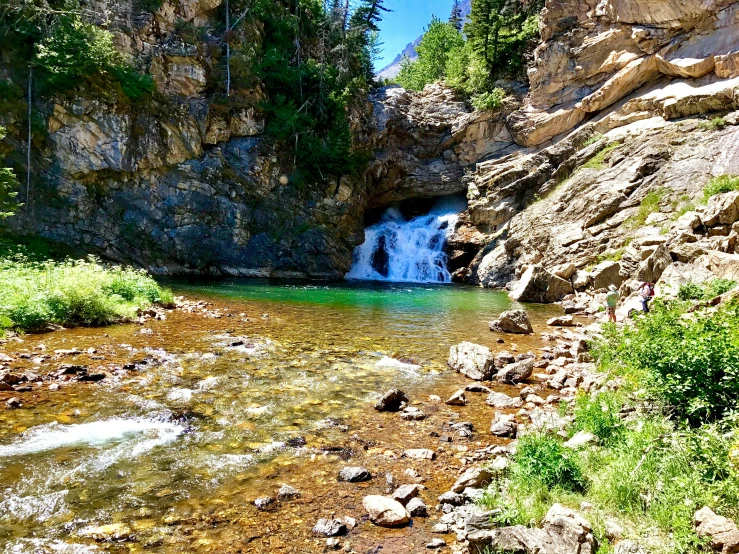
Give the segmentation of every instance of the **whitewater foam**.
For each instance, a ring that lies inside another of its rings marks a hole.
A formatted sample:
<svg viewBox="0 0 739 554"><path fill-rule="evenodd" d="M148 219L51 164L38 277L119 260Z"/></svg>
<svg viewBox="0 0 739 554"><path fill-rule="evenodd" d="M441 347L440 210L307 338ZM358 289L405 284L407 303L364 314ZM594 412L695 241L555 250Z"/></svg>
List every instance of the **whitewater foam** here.
<svg viewBox="0 0 739 554"><path fill-rule="evenodd" d="M33 428L23 433L20 440L8 445L0 445L0 457L6 457L31 454L67 447L80 446L100 446L111 442L120 441L141 434L153 434L157 436L144 442L144 448L151 446L151 441L160 444L172 440L184 431L184 427L171 422L162 421L139 418L114 418L110 419L81 424L63 425L55 422Z"/></svg>

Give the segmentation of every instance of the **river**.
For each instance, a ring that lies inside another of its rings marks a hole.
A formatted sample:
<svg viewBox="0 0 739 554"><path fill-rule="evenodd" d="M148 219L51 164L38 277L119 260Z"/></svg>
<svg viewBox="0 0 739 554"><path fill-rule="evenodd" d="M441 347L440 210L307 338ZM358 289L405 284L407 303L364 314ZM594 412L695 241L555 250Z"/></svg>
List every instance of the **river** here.
<svg viewBox="0 0 739 554"><path fill-rule="evenodd" d="M23 409L0 411L0 552L322 552L326 541L309 533L319 517L351 515L361 521L346 539L360 553L382 544L384 553L420 550L429 536L430 521L420 520L404 530L386 531L362 521L362 496L385 491L385 473L391 471L402 484L405 469L417 469L429 490L423 495L429 507L455 478L458 458L471 448L494 443L487 430L493 409L485 410L483 394L467 407L452 407L428 400L433 393L445 399L467 381L445 367L449 346L465 340L521 352L536 347L534 338L505 337L505 345L497 345L486 323L511 305L504 293L462 286L364 283L316 284L224 280L215 284L173 283L176 293L211 303L206 313L171 311L166 320L96 329L73 329L42 335L30 335L6 345L6 354L25 356L20 365L43 372L64 362L102 369L111 375L99 383L70 383L55 392L46 384L22 395ZM429 418L413 423L371 409L380 394L394 385L404 390ZM475 422L473 443L442 445L431 435L458 418ZM273 504L268 511L258 511L252 502L259 496L273 496L283 482L301 490L301 499ZM375 477L362 485L337 482L336 474L345 465L364 465ZM404 448L442 448L435 462L413 462L399 457ZM553 308L528 307L538 331ZM81 354L54 353L77 348ZM120 540L100 542L101 536Z"/></svg>

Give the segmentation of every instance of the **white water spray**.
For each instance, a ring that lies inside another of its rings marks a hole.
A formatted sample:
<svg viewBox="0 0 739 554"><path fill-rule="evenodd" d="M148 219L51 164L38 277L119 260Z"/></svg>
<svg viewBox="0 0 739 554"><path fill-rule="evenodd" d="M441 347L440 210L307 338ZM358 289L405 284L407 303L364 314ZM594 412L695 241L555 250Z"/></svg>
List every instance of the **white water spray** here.
<svg viewBox="0 0 739 554"><path fill-rule="evenodd" d="M355 249L352 268L346 276L347 279L401 282L432 282L447 283L452 281L447 266L447 256L444 251L446 240L454 232L459 213L466 208L466 203L458 198L444 198L427 214L407 221L397 209L389 208L380 222L367 228L365 232L365 242Z"/></svg>

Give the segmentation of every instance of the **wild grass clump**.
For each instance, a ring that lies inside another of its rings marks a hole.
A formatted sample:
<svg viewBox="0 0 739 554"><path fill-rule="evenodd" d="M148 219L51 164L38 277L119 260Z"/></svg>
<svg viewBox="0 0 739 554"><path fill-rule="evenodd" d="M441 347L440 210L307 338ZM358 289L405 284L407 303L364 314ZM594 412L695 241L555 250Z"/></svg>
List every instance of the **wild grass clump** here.
<svg viewBox="0 0 739 554"><path fill-rule="evenodd" d="M704 189L704 201L707 202L712 197L718 194L739 190L739 176L722 175L711 179Z"/></svg>
<svg viewBox="0 0 739 554"><path fill-rule="evenodd" d="M700 124L700 128L711 131L723 129L727 124L724 118L719 116L702 122Z"/></svg>
<svg viewBox="0 0 739 554"><path fill-rule="evenodd" d="M699 285L691 282L679 286L678 298L683 301L696 300L710 300L728 292L736 288L737 284L735 281L727 279L715 279L703 285Z"/></svg>
<svg viewBox="0 0 739 554"><path fill-rule="evenodd" d="M613 392L607 392L593 397L583 394L578 395L575 400L574 414L575 418L570 430L571 434L581 431L586 431L591 433L599 439L600 444L611 445L620 442L626 429L619 412L623 404L620 394Z"/></svg>
<svg viewBox="0 0 739 554"><path fill-rule="evenodd" d="M166 305L173 305L173 296L171 291L158 285L145 271L119 267L105 268L98 259L54 261L50 260L36 261L22 254L17 254L0 258L0 281L4 284L0 290L0 328L10 328L22 331L36 331L53 324L69 326L81 325L98 326L127 320L135 317L137 310L146 308L155 303Z"/></svg>
<svg viewBox="0 0 739 554"><path fill-rule="evenodd" d="M556 486L568 491L583 491L587 484L576 457L573 452L565 448L559 438L544 433L525 435L519 440L513 462L513 475L515 480L526 482L538 482L548 488Z"/></svg>
<svg viewBox="0 0 739 554"><path fill-rule="evenodd" d="M664 188L660 188L649 192L641 202L637 214L628 220L629 225L633 228L641 227L646 224L646 221L650 215L659 211L660 209L660 204L666 192Z"/></svg>
<svg viewBox="0 0 739 554"><path fill-rule="evenodd" d="M606 146L601 150L592 158L586 163L581 168L587 169L591 169L600 170L604 169L605 165L605 160L608 154L621 146L620 142L616 141Z"/></svg>

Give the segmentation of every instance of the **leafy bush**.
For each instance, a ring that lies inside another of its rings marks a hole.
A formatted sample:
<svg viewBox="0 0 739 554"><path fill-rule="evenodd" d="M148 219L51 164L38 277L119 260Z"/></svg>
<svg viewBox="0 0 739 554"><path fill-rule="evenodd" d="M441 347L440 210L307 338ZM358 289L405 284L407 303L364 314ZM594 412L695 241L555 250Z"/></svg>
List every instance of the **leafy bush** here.
<svg viewBox="0 0 739 554"><path fill-rule="evenodd" d="M600 393L593 398L581 393L576 398L574 411L575 419L571 428L571 432L588 431L597 436L601 444L609 445L621 441L626 428L619 414L622 403L620 396L615 393Z"/></svg>
<svg viewBox="0 0 739 554"><path fill-rule="evenodd" d="M704 189L704 200L707 201L712 197L718 194L739 190L739 176L722 175L711 179Z"/></svg>
<svg viewBox="0 0 739 554"><path fill-rule="evenodd" d="M10 168L0 167L0 219L6 218L12 216L19 205L16 199L18 193L16 189L19 185L14 171ZM0 141L5 137L5 128L0 127Z"/></svg>
<svg viewBox="0 0 739 554"><path fill-rule="evenodd" d="M559 487L565 490L576 491L581 491L585 489L586 483L576 456L571 450L565 448L557 438L547 434L530 434L522 437L518 442L516 453L513 459L513 471L516 479L528 481L537 481L548 488Z"/></svg>
<svg viewBox="0 0 739 554"><path fill-rule="evenodd" d="M26 331L38 330L50 323L62 325L102 325L129 319L135 316L138 309L145 308L156 302L165 305L171 305L174 299L170 290L161 287L143 271L126 268L104 268L97 259L56 261L32 261L23 254L0 258L0 278L4 284L0 291L0 326Z"/></svg>
<svg viewBox="0 0 739 554"><path fill-rule="evenodd" d="M490 92L486 92L476 95L472 99L472 104L475 109L481 111L489 111L499 109L502 105L502 101L505 97L505 93L501 88L497 88Z"/></svg>
<svg viewBox="0 0 739 554"><path fill-rule="evenodd" d="M683 301L692 300L709 300L722 295L736 288L737 284L735 281L727 279L715 279L702 286L690 282L680 286L678 294L678 298Z"/></svg>
<svg viewBox="0 0 739 554"><path fill-rule="evenodd" d="M655 397L663 402L671 412L695 426L720 418L736 407L739 400L739 304L733 303L711 314L691 314L690 318L683 317L683 307L679 303L669 304L657 302L649 317L639 318L635 324L609 336L597 352L609 363L645 375L644 381Z"/></svg>
<svg viewBox="0 0 739 554"><path fill-rule="evenodd" d="M151 76L140 74L128 65L113 43L113 36L110 32L84 20L77 14L70 13L59 15L46 36L36 44L36 60L43 73L43 80L46 91L50 93L67 91L97 76L102 76L120 85L123 92L128 98L135 101L154 91L154 82Z"/></svg>

